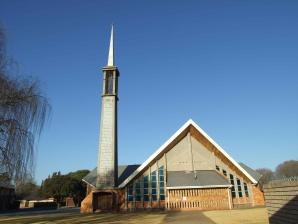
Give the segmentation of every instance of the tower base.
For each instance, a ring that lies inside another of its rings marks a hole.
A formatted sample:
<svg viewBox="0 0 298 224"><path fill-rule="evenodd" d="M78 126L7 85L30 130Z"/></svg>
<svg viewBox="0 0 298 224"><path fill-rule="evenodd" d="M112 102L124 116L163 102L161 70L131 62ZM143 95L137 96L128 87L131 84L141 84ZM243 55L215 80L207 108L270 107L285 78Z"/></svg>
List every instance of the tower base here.
<svg viewBox="0 0 298 224"><path fill-rule="evenodd" d="M81 205L80 212L83 213L106 212L117 211L119 211L124 208L125 200L124 195L124 191L120 189L95 189L90 192L85 198L82 202Z"/></svg>

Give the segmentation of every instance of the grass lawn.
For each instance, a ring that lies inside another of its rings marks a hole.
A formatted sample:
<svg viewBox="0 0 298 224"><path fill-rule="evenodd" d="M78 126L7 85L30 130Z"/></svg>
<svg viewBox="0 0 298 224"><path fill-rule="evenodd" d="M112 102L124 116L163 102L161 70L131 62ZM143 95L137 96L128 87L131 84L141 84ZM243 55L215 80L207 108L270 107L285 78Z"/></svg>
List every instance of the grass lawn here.
<svg viewBox="0 0 298 224"><path fill-rule="evenodd" d="M14 223L69 223L73 224L78 223L97 223L118 224L122 223L129 224L134 224L138 223L145 224L172 223L170 224L190 224L194 223L211 224L268 224L267 212L265 208L253 208L251 209L228 210L220 211L211 211L201 212L197 211L183 212L174 212L154 211L148 212L144 211L140 212L122 213L109 213L85 214L80 214L78 210L67 210L61 211L57 210L46 212L45 211L39 212L14 213L6 214L0 214L0 223L7 224Z"/></svg>

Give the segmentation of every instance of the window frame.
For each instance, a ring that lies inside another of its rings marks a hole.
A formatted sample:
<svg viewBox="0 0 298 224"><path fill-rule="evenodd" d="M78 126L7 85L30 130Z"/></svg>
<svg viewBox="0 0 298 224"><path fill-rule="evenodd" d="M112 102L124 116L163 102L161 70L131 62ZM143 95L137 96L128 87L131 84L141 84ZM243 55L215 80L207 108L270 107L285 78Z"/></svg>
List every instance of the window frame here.
<svg viewBox="0 0 298 224"><path fill-rule="evenodd" d="M133 202L134 198L133 191L133 184L129 184L131 185L128 185L127 190L127 201L129 202Z"/></svg>
<svg viewBox="0 0 298 224"><path fill-rule="evenodd" d="M238 178L236 178L237 187L238 193L238 195L241 199L243 196L242 189L241 180Z"/></svg>
<svg viewBox="0 0 298 224"><path fill-rule="evenodd" d="M153 201L157 201L157 171L156 170L152 172L151 173L151 200Z"/></svg>
<svg viewBox="0 0 298 224"><path fill-rule="evenodd" d="M231 174L229 175L230 181L231 186L232 184L231 190L232 198L236 198L235 182L235 179L233 174Z"/></svg>
<svg viewBox="0 0 298 224"><path fill-rule="evenodd" d="M243 182L244 188L244 192L246 197L249 197L248 187L246 182Z"/></svg>
<svg viewBox="0 0 298 224"><path fill-rule="evenodd" d="M158 177L159 185L159 199L161 200L165 200L165 189L164 184L165 186L164 177L164 167L162 166L160 167L159 167L158 171L159 179ZM161 193L162 192L164 193Z"/></svg>

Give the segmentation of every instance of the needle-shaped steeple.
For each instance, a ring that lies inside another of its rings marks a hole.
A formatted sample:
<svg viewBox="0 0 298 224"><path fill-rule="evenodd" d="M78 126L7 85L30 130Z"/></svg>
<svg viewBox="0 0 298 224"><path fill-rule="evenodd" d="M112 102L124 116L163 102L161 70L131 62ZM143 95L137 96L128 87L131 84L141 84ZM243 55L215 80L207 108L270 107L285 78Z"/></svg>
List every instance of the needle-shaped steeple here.
<svg viewBox="0 0 298 224"><path fill-rule="evenodd" d="M108 58L108 62L107 66L114 66L114 33L113 35L114 31L114 25L112 25L111 32L110 40L109 53Z"/></svg>

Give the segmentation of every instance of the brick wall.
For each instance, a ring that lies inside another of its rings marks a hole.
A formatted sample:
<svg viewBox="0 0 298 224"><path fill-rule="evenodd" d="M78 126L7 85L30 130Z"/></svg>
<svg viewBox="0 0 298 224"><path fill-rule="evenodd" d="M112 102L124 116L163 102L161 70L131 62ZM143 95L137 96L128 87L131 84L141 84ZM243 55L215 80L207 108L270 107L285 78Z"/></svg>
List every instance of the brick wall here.
<svg viewBox="0 0 298 224"><path fill-rule="evenodd" d="M125 210L125 198L124 189L112 189L102 190L98 189L98 190L90 186L89 191L89 193L81 203L81 207L80 209L81 213L93 213L97 208L98 204L98 195L99 197L101 193L109 192L109 193L113 194L113 196L111 200L113 200L113 202L111 202L113 205L113 209L112 207L111 211ZM115 202L118 204L114 204Z"/></svg>
<svg viewBox="0 0 298 224"><path fill-rule="evenodd" d="M266 206L268 211L269 219L270 224L298 224L298 178L293 179L283 180L273 181L268 184L264 186L265 198Z"/></svg>
<svg viewBox="0 0 298 224"><path fill-rule="evenodd" d="M168 191L168 195L166 199L166 205L167 209L172 210L208 210L227 209L231 209L231 203L229 196L229 188L218 188L216 189L193 189L171 190Z"/></svg>
<svg viewBox="0 0 298 224"><path fill-rule="evenodd" d="M252 186L253 195L254 199L254 205L257 206L261 206L265 205L264 194L260 189L259 186Z"/></svg>

